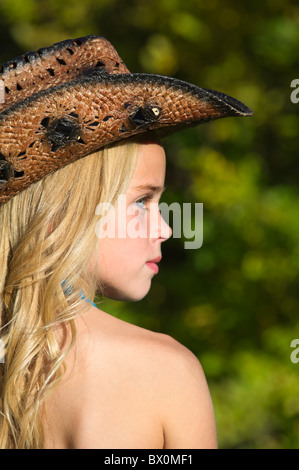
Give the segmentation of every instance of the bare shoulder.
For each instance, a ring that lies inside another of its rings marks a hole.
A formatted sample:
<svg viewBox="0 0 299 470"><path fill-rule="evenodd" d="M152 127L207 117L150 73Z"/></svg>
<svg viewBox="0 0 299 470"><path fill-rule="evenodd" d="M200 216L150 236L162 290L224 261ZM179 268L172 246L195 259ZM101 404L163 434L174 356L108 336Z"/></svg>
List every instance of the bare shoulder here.
<svg viewBox="0 0 299 470"><path fill-rule="evenodd" d="M177 448L183 448L187 449L196 448L217 448L217 436L213 405L209 389L203 369L197 357L188 349L169 336L164 338L163 352L165 359L161 371L165 373L164 378L161 382L163 408L163 412L164 434L165 438L164 447L172 449Z"/></svg>
<svg viewBox="0 0 299 470"><path fill-rule="evenodd" d="M166 369L168 378L177 379L178 375L183 375L193 377L197 380L205 380L202 368L196 356L188 349L169 335L164 334L148 330L119 319L98 309L94 308L90 313L85 324L88 331L88 341L92 343L99 354L102 348L109 348L110 352L110 357L118 357L124 361L128 360L130 356L134 356L133 366L137 367L140 365L149 367L151 371L156 371L157 377L161 376L164 380ZM92 354L93 359L97 366L97 360L100 356ZM127 368L131 363L127 362Z"/></svg>
<svg viewBox="0 0 299 470"><path fill-rule="evenodd" d="M81 356L87 358L92 369L102 369L107 366L106 374L113 374L116 370L121 375L131 373L135 378L136 383L139 381L156 389L157 396L167 396L170 391L172 398L176 396L175 391L180 389L183 383L187 392L198 391L207 395L207 388L205 375L198 359L190 350L168 335L148 330L121 320L96 308L92 308L85 319L85 335L77 335L81 340Z"/></svg>
<svg viewBox="0 0 299 470"><path fill-rule="evenodd" d="M154 352L152 356L154 360L148 366L150 370L154 370L154 374L158 391L160 411L164 433L164 448L174 449L206 448L217 448L217 437L213 405L209 389L203 369L197 357L187 348L170 336L157 334L150 338L147 346L152 347Z"/></svg>
<svg viewBox="0 0 299 470"><path fill-rule="evenodd" d="M217 443L212 403L203 371L198 360L192 352L168 335L154 332L132 325L93 307L86 314L78 318L76 326L77 333L75 346L66 359L66 375L47 403L47 428L46 445L52 448L102 448L111 449L150 448L154 449L169 448L215 448Z"/></svg>
<svg viewBox="0 0 299 470"><path fill-rule="evenodd" d="M113 383L113 374L117 376L118 383L130 384L131 396L136 398L141 394L151 416L160 422L163 429L164 443L164 448L217 448L217 440L213 407L209 390L204 372L198 359L191 351L170 336L141 328L104 314L99 322L100 326L93 329L96 340L97 353L94 357L96 367L102 367L97 361L102 362L101 357L109 355L108 367L105 374L110 376L109 381ZM97 316L100 312L94 312Z"/></svg>

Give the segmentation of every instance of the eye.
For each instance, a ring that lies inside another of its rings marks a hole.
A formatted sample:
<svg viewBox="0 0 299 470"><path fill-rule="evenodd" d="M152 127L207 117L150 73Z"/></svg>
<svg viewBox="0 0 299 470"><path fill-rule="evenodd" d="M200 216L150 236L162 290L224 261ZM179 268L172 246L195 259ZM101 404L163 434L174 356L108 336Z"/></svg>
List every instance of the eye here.
<svg viewBox="0 0 299 470"><path fill-rule="evenodd" d="M146 204L146 198L141 198L143 199L140 199L136 201L135 202L135 203L138 207L142 209L146 209L145 202Z"/></svg>
<svg viewBox="0 0 299 470"><path fill-rule="evenodd" d="M135 203L138 207L142 209L147 210L146 205L147 202L153 198L153 195L149 194L149 195L144 196L136 201L135 202Z"/></svg>

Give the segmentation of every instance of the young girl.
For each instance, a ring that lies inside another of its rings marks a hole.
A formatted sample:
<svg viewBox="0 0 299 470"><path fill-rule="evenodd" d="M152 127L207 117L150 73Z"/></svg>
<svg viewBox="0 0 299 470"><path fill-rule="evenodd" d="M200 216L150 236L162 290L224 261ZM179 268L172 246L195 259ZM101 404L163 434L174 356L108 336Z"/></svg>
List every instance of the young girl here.
<svg viewBox="0 0 299 470"><path fill-rule="evenodd" d="M203 371L197 359L190 351L170 337L126 323L97 308L92 301L96 293L112 299L134 301L142 299L148 292L162 256L162 243L171 236L171 229L161 217L158 205L164 186L166 162L164 151L155 133L162 129L172 132L184 126L227 116L251 114L248 108L232 98L170 78L143 74L130 74L112 46L104 38L90 37L59 43L4 64L2 77L5 87L5 101L0 110L0 299L2 359L0 382L0 448L78 448L133 449L217 448L217 441L212 403ZM131 236L132 221L137 224L143 236ZM99 209L106 206L114 209L104 213Z"/></svg>

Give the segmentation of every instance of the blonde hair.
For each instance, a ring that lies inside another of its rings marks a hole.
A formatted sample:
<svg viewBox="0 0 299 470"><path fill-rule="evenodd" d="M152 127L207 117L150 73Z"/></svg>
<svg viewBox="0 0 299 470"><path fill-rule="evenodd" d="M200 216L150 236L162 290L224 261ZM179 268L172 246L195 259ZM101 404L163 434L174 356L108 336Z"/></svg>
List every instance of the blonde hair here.
<svg viewBox="0 0 299 470"><path fill-rule="evenodd" d="M125 191L131 178L136 163L138 144L133 142L119 144L88 156L48 176L19 194L0 208L0 336L5 355L4 363L0 365L0 448L21 449L42 448L44 440L40 410L47 397L59 383L64 371L64 360L69 348L65 350L55 337L54 330L58 325L66 327L71 333L70 347L74 345L75 337L74 321L78 305L84 303L80 297L80 291L90 298L94 298L96 282L87 272L87 267L96 246L95 228L97 221L95 214L96 206L102 202L115 203L117 196Z"/></svg>

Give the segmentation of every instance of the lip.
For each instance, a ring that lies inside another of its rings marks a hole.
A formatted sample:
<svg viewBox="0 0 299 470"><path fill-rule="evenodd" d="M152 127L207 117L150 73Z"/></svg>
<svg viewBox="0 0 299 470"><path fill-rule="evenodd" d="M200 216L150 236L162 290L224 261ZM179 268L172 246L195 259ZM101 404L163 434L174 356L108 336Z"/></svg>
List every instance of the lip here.
<svg viewBox="0 0 299 470"><path fill-rule="evenodd" d="M148 261L148 263L159 263L161 261L162 257L163 256L160 256L152 260Z"/></svg>
<svg viewBox="0 0 299 470"><path fill-rule="evenodd" d="M162 257L160 256L156 258L147 262L146 263L147 266L154 271L155 275L156 274L159 272L159 268L157 264L157 263L161 261Z"/></svg>

